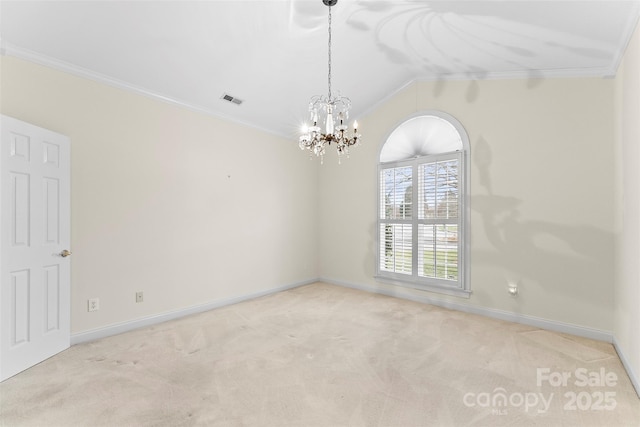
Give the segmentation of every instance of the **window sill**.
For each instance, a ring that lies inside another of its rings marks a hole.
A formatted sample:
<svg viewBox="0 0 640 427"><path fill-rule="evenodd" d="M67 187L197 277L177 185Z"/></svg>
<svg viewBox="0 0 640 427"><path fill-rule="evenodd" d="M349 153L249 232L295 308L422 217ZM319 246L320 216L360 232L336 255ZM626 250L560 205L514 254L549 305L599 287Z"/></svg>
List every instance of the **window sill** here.
<svg viewBox="0 0 640 427"><path fill-rule="evenodd" d="M374 279L379 282L408 288L453 296L465 298L469 298L472 292L468 290L456 288L440 286L426 283L418 283L411 281L405 281L389 277L376 275Z"/></svg>

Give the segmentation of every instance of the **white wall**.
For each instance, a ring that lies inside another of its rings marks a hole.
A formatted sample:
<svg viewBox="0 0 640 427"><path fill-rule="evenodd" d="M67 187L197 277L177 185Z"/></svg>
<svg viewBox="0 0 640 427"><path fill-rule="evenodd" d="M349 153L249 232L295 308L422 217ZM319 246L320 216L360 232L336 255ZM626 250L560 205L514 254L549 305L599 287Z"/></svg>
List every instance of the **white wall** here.
<svg viewBox="0 0 640 427"><path fill-rule="evenodd" d="M360 118L363 146L353 149L351 158L340 166L330 155L320 169L320 276L331 282L367 287L383 292L411 297L422 296L570 324L609 333L613 331L614 219L614 80L577 78L571 79L418 82L408 86L378 106L368 116ZM471 298L465 299L389 286L375 282L376 202L376 166L380 148L393 128L414 112L435 109L451 114L461 122L469 134L471 147ZM506 291L508 281L519 283L520 293L516 299Z"/></svg>
<svg viewBox="0 0 640 427"><path fill-rule="evenodd" d="M621 191L619 200L621 224L616 242L616 277L614 295L614 333L617 346L634 381L637 390L640 395L640 166L640 31L637 27L635 33L628 47L616 79L618 116L618 133L620 149L617 165L620 171L618 187Z"/></svg>
<svg viewBox="0 0 640 427"><path fill-rule="evenodd" d="M72 155L72 334L197 305L259 292L317 278L316 226L317 210L317 168L297 147L296 143L249 128L10 57L1 57L1 113L70 136ZM87 313L87 298L100 297L101 311ZM135 304L135 291L144 291L144 303Z"/></svg>

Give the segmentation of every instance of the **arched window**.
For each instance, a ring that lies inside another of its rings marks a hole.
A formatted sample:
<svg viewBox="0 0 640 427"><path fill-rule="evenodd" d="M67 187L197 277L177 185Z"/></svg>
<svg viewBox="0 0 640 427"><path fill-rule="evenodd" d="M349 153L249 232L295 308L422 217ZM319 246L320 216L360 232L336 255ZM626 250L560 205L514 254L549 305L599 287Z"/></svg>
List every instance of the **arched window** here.
<svg viewBox="0 0 640 427"><path fill-rule="evenodd" d="M380 152L379 175L377 279L388 282L449 294L468 297L470 290L468 276L468 210L468 167L469 141L465 130L455 118L443 112L430 111L421 113L405 121L393 130L385 142Z"/></svg>

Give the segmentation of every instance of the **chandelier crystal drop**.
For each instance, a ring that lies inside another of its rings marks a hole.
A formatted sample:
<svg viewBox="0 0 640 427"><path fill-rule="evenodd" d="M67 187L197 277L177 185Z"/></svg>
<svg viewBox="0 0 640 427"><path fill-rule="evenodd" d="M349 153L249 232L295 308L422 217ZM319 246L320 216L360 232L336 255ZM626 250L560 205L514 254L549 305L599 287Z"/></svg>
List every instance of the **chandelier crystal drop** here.
<svg viewBox="0 0 640 427"><path fill-rule="evenodd" d="M331 44L332 40L331 25L331 7L336 4L338 0L322 0L329 10L328 17L328 95L317 95L312 97L309 104L310 119L313 124L312 126L303 125L302 134L299 138L299 145L301 150L310 149L310 156L314 154L320 157L322 162L327 146L334 142L337 151L339 163L342 155L349 155L349 147L359 144L361 136L358 132L358 126L355 120L353 124L353 132L349 135L347 123L351 102L349 98L338 95L333 97L331 83ZM324 123L324 131L319 125Z"/></svg>

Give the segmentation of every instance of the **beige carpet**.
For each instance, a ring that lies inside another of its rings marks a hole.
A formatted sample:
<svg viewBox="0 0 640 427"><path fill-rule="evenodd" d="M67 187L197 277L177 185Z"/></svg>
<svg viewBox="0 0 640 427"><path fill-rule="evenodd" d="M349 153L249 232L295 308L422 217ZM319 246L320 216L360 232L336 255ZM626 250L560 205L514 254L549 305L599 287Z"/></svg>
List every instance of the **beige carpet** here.
<svg viewBox="0 0 640 427"><path fill-rule="evenodd" d="M640 403L612 345L402 300L324 284L315 284L86 344L76 346L0 384L0 425L8 426L404 426L639 426ZM568 373L566 385L543 380L538 387L538 375L555 380ZM581 385L584 376L591 379L593 385Z"/></svg>

